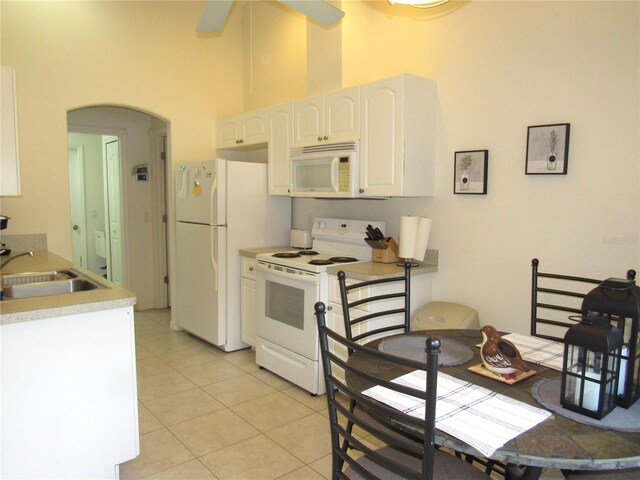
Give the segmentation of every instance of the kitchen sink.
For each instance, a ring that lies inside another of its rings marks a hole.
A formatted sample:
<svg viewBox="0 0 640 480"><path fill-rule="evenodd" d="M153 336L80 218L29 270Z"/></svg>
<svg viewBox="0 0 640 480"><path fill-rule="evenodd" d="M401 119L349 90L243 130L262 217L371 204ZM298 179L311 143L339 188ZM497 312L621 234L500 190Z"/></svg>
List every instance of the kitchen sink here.
<svg viewBox="0 0 640 480"><path fill-rule="evenodd" d="M78 292L91 290L109 288L73 269L23 273L2 275L2 293L4 299L10 299L27 298Z"/></svg>

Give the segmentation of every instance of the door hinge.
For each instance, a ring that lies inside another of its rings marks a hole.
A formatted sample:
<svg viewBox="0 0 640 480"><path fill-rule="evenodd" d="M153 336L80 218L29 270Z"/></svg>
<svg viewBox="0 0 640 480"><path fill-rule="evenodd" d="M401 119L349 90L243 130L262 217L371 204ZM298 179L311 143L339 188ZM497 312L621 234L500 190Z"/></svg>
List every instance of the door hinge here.
<svg viewBox="0 0 640 480"><path fill-rule="evenodd" d="M167 157L166 152L162 151L160 154L160 159L164 161L166 161Z"/></svg>
<svg viewBox="0 0 640 480"><path fill-rule="evenodd" d="M168 276L164 276L164 283L167 284L169 283L169 278Z"/></svg>
<svg viewBox="0 0 640 480"><path fill-rule="evenodd" d="M162 221L163 223L167 223L167 221L168 219L166 214L163 214L162 217Z"/></svg>

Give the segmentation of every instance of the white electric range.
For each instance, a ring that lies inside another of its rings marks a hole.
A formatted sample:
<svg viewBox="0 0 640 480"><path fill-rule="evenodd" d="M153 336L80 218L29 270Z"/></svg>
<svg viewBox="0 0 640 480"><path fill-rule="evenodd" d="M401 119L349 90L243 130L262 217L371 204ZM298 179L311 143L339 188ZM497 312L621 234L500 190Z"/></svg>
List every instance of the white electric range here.
<svg viewBox="0 0 640 480"><path fill-rule="evenodd" d="M317 326L313 305L319 301L329 304L329 280L327 272L328 266L371 261L371 248L365 241L367 225L377 228L384 234L385 224L381 222L326 218L315 218L312 229L313 242L311 250L257 255L256 310L256 363L316 395L325 393L319 350Z"/></svg>

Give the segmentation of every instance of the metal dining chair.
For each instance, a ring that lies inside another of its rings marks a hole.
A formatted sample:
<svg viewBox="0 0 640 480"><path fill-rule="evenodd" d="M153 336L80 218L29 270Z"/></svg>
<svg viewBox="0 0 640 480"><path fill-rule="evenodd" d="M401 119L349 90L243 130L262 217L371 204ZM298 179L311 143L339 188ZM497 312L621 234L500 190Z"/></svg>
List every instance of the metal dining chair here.
<svg viewBox="0 0 640 480"><path fill-rule="evenodd" d="M603 280L555 273L541 272L539 259L535 258L531 260L532 270L531 313L531 335L556 341L563 342L565 330L576 324L582 314L582 302L587 293ZM640 480L640 469L622 470L588 471L562 471L567 480ZM627 273L627 279L635 279L635 271L630 269Z"/></svg>
<svg viewBox="0 0 640 480"><path fill-rule="evenodd" d="M467 462L436 449L434 444L437 377L440 341L432 336L426 340L427 362L423 363L393 356L350 340L327 327L325 320L326 306L320 301L315 306L319 334L321 355L326 385L332 447L332 479L391 478L481 480L490 478ZM383 385L399 393L408 394L422 399L426 402L425 419L410 416L376 401L362 393L356 385ZM427 387L423 390L403 386L384 377L384 369L382 365L386 362L413 370L425 371ZM400 422L424 433L421 441L417 442L389 434L387 430L380 427L380 422ZM329 350L329 339L362 357L352 363ZM371 415L380 420L373 422L357 415L340 399L343 395L347 401L363 405ZM380 367L374 375L363 367L365 358L380 363ZM355 435L347 424L356 425L362 433ZM340 370L344 375L335 375ZM384 448L375 445L384 444Z"/></svg>
<svg viewBox="0 0 640 480"><path fill-rule="evenodd" d="M411 265L408 261L404 263L404 274L395 276L351 283L347 284L346 274L342 271L338 272L338 277L346 339L362 344L376 338L394 333L408 333L410 329L410 277Z"/></svg>
<svg viewBox="0 0 640 480"><path fill-rule="evenodd" d="M346 274L342 271L338 272L345 335L347 339L362 345L374 339L396 334L407 333L411 332L411 310L410 293L411 287L410 280L411 266L410 262L404 262L404 273L385 278L356 282L347 282ZM476 463L482 466L486 474L496 473L505 478L505 465L482 458L455 452L456 456L470 463ZM369 422L376 422L364 406L359 405L353 399L350 406L352 412L357 416ZM392 426L380 425L388 434L398 437L406 437L406 435ZM347 421L348 428L352 428L351 424Z"/></svg>
<svg viewBox="0 0 640 480"><path fill-rule="evenodd" d="M375 338L400 333L408 333L410 329L410 272L411 266L408 261L404 266L404 273L381 279L347 283L347 278L344 271L339 271L337 276L339 284L345 335L348 340L362 345ZM408 440L415 441L401 431L389 425L382 425L374 418L370 414L365 407L358 405L353 398L350 403L350 412L362 421L369 423L378 423L378 428L383 429L390 435ZM354 425L347 419L347 427L350 432ZM379 293L372 296L372 289ZM351 356L352 350L348 349L348 355Z"/></svg>
<svg viewBox="0 0 640 480"><path fill-rule="evenodd" d="M580 321L582 313L582 302L587 293L604 280L553 273L540 272L540 262L536 257L531 260L532 270L531 309L531 318L530 335L556 341L563 342L566 330ZM635 280L636 272L632 269L627 271L626 278L630 280Z"/></svg>
<svg viewBox="0 0 640 480"><path fill-rule="evenodd" d="M531 319L530 332L532 336L563 342L565 330L576 324L578 320L571 320L571 316L580 316L582 312L581 307L583 299L589 291L602 282L603 280L554 273L540 272L539 267L539 261L536 257L531 260L532 270L531 307Z"/></svg>

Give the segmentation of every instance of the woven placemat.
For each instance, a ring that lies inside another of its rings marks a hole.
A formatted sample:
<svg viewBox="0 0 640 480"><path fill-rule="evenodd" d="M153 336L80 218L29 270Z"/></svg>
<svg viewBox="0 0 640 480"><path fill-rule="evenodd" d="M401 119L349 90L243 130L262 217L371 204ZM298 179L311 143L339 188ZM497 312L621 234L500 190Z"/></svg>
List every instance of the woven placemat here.
<svg viewBox="0 0 640 480"><path fill-rule="evenodd" d="M425 349L426 337L422 336L408 336L403 335L385 338L379 344L378 349L383 352L400 357L418 361L426 362L426 353ZM441 344L440 353L438 359L438 365L446 367L464 364L473 358L473 352L471 348L453 339L444 337L446 338L440 338Z"/></svg>
<svg viewBox="0 0 640 480"><path fill-rule="evenodd" d="M630 408L626 409L618 406L611 412L601 420L595 419L564 408L560 403L561 378L556 378L552 379L541 379L532 386L532 395L536 401L549 410L559 415L583 424L605 428L617 431L628 432L640 432L640 401L636 401Z"/></svg>

